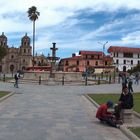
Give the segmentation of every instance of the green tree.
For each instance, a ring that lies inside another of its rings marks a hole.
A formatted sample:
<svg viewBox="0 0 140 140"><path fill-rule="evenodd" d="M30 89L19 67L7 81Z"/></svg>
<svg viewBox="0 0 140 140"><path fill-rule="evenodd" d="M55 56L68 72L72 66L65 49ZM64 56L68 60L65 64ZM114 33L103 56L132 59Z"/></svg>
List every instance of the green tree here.
<svg viewBox="0 0 140 140"><path fill-rule="evenodd" d="M139 72L140 72L140 64L138 64L130 70L127 71L132 74L132 73Z"/></svg>
<svg viewBox="0 0 140 140"><path fill-rule="evenodd" d="M95 70L96 69L92 66L89 66L87 69L87 71L89 74L90 75L94 74Z"/></svg>
<svg viewBox="0 0 140 140"><path fill-rule="evenodd" d="M35 46L35 22L38 18L40 14L37 10L38 9L34 6L33 6L29 8L27 12L28 14L29 19L33 22L33 71L34 69L34 60Z"/></svg>
<svg viewBox="0 0 140 140"><path fill-rule="evenodd" d="M7 53L7 49L3 47L0 46L0 62L2 60Z"/></svg>

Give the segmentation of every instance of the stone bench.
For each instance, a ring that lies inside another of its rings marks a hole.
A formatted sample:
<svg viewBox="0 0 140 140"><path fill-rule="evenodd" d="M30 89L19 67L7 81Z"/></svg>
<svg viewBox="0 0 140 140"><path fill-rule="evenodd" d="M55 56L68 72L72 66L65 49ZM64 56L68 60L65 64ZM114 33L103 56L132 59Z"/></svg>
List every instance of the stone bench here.
<svg viewBox="0 0 140 140"><path fill-rule="evenodd" d="M122 119L124 123L132 123L133 119L133 109L123 109L121 110L121 114L120 114Z"/></svg>

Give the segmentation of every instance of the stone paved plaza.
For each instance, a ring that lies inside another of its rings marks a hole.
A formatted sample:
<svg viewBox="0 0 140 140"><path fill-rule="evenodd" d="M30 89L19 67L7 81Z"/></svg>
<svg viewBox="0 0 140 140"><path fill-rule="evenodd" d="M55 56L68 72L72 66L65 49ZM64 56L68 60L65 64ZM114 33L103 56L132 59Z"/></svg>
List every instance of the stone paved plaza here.
<svg viewBox="0 0 140 140"><path fill-rule="evenodd" d="M5 100L0 103L0 140L129 140L119 129L110 127L102 124L95 118L96 109L82 94L89 93L104 93L109 92L109 93L113 92L118 93L120 92L121 85L115 84L117 85L110 85L88 86L54 86L34 85L20 84L18 89L14 88L12 83L6 83L0 82L0 90L9 91L15 91L15 94L11 96ZM139 87L137 86L133 89L140 91Z"/></svg>

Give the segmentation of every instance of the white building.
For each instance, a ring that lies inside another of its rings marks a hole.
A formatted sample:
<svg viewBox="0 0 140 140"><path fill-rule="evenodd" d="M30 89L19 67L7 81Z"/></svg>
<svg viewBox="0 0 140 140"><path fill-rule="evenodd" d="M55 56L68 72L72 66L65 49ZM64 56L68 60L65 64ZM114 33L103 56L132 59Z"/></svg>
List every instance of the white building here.
<svg viewBox="0 0 140 140"><path fill-rule="evenodd" d="M111 46L108 48L108 52L109 52L111 57L113 57L114 66L116 66L116 69L120 71L123 71L123 69L127 69L125 70L132 69L130 68L137 66L135 65L140 64L140 48L131 48L127 47L115 46Z"/></svg>

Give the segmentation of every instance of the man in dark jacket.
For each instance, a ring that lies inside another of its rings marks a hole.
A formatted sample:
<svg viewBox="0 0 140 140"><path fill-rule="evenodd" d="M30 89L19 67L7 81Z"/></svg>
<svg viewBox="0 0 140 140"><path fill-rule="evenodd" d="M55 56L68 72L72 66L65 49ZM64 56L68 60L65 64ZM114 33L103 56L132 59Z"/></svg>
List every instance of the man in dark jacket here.
<svg viewBox="0 0 140 140"><path fill-rule="evenodd" d="M119 99L119 103L121 107L121 108L125 109L129 109L133 108L133 95L132 94L128 92L128 88L126 86L123 90L123 91Z"/></svg>
<svg viewBox="0 0 140 140"><path fill-rule="evenodd" d="M19 77L19 73L16 73L14 76L15 82L14 87L18 88L18 82L20 75Z"/></svg>

